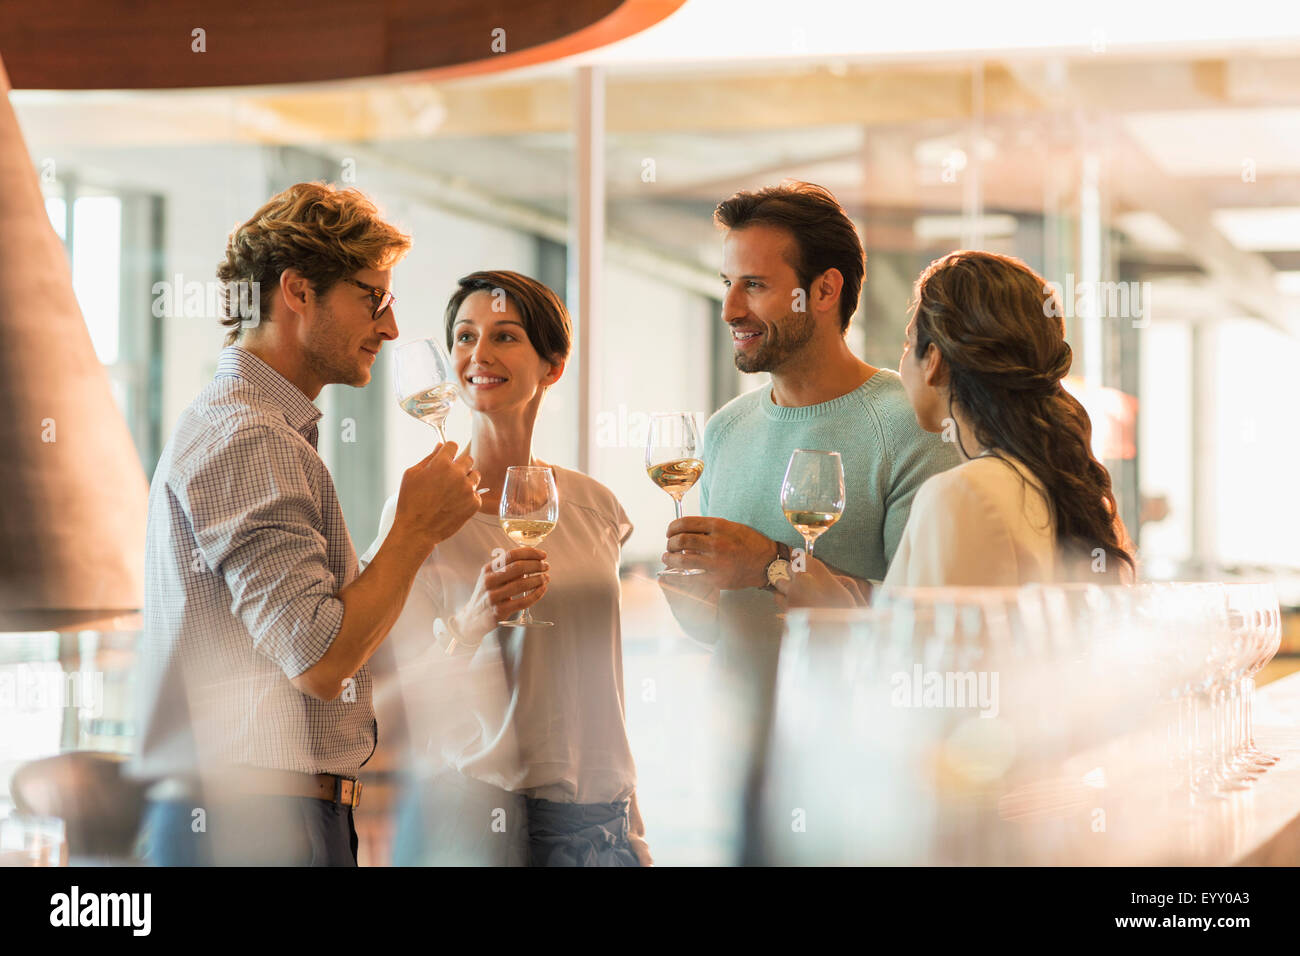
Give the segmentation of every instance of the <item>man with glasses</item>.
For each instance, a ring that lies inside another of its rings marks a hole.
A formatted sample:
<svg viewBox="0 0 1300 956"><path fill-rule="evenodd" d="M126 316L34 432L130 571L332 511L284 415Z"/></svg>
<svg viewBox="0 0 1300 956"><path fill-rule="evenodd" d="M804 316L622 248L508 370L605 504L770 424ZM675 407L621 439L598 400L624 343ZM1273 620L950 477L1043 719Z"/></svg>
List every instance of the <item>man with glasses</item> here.
<svg viewBox="0 0 1300 956"><path fill-rule="evenodd" d="M217 275L227 289L252 287L257 314L222 319L230 331L213 380L183 412L156 468L149 499L143 634L138 668L139 752L131 773L152 782L142 836L145 856L162 865L235 864L356 865L357 838L352 815L361 795L357 774L378 743L367 661L387 635L407 597L416 571L435 545L457 531L480 507L473 461L449 442L404 473L394 529L361 574L329 472L317 452L319 411L313 402L326 384L366 385L383 343L397 337L390 272L409 248L409 238L384 221L362 193L302 183L278 194L231 235Z"/></svg>

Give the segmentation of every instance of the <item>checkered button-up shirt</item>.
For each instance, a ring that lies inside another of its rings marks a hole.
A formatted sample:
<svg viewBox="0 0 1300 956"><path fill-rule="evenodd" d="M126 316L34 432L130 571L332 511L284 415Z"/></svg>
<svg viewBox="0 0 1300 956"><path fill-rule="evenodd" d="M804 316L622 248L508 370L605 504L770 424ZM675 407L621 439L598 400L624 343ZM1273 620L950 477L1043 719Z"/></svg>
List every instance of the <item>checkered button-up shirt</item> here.
<svg viewBox="0 0 1300 956"><path fill-rule="evenodd" d="M161 457L150 490L146 548L144 626L136 691L139 709L137 777L183 775L233 764L353 776L373 752L377 738L368 666L358 669L337 699L323 702L298 691L290 682L322 658L342 626L343 604L336 594L357 576L357 562L331 478L315 447L320 410L293 384L249 351L229 346L220 355L215 378L183 413Z"/></svg>

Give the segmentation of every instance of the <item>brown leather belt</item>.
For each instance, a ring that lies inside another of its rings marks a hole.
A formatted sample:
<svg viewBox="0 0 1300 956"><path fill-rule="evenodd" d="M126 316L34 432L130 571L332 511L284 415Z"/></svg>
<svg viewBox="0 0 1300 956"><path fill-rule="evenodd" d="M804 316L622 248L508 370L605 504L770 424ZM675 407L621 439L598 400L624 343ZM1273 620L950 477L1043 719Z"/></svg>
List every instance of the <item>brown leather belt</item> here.
<svg viewBox="0 0 1300 956"><path fill-rule="evenodd" d="M210 793L219 792L227 795L250 794L315 798L356 809L359 805L363 786L360 781L331 774L316 774L260 768L241 767L215 777L216 786L210 781L205 789ZM157 784L147 793L150 799L178 799L197 798L201 791L196 780L189 778L170 778Z"/></svg>
<svg viewBox="0 0 1300 956"><path fill-rule="evenodd" d="M359 781L330 774L310 774L287 771L259 770L239 775L240 782L247 780L251 792L267 795L298 796L320 799L355 809L359 806L363 784Z"/></svg>

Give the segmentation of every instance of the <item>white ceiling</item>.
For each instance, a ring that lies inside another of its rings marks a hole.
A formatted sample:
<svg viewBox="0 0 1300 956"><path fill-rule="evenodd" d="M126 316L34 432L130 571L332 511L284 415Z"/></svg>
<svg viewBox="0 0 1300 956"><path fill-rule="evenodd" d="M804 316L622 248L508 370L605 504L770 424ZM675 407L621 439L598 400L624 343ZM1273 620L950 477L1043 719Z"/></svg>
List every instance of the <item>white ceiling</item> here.
<svg viewBox="0 0 1300 956"><path fill-rule="evenodd" d="M1230 109L1126 113L1123 118L1126 129L1159 167L1173 176L1240 176L1245 168L1252 169L1256 179L1271 175L1300 173L1300 109L1256 109L1236 107Z"/></svg>
<svg viewBox="0 0 1300 956"><path fill-rule="evenodd" d="M1053 50L1107 54L1172 47L1212 50L1300 38L1300 4L1273 0L1186 0L1176 4L1155 0L1094 0L1088 3L1044 3L1040 0L927 0L923 3L876 3L830 0L687 0L683 7L658 24L630 38L563 62L615 65L839 57L924 57L977 52L984 55Z"/></svg>

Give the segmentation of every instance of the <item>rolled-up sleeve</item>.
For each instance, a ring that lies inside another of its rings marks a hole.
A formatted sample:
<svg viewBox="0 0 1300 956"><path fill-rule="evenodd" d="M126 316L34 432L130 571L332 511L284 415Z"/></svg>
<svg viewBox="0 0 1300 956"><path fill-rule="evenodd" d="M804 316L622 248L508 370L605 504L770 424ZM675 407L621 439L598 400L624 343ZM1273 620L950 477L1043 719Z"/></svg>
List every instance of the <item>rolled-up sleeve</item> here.
<svg viewBox="0 0 1300 956"><path fill-rule="evenodd" d="M292 680L320 661L342 626L343 602L336 596L341 584L330 569L320 512L308 472L308 458L315 450L296 433L261 424L240 427L197 458L193 468L177 477L175 492L190 521L205 569L222 576L231 596L231 612L240 619L253 639L254 648L277 665Z"/></svg>
<svg viewBox="0 0 1300 956"><path fill-rule="evenodd" d="M383 544L395 521L396 509L398 497L395 493L387 499L382 509L377 536L359 559L359 564L363 569L372 562Z"/></svg>

